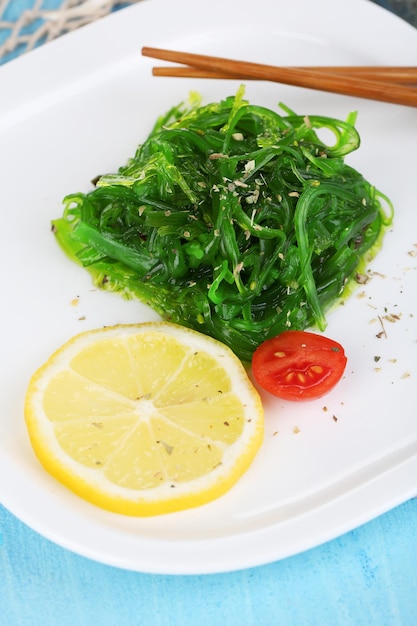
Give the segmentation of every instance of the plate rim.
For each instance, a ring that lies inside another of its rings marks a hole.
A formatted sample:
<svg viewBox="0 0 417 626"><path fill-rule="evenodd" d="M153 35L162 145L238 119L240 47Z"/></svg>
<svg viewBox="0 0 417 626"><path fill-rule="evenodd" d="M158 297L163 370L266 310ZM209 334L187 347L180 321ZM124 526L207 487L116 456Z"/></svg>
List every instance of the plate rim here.
<svg viewBox="0 0 417 626"><path fill-rule="evenodd" d="M417 490L414 482L410 480L410 475L417 475L417 455L396 466L382 476L366 484L351 494L352 498L361 498L368 493L371 486L378 491L381 481L385 484L389 474L391 479L397 474L402 486L401 493L396 489L389 498L381 497L375 505L375 514L352 520L339 523L338 530L334 535L323 533L320 537L318 532L315 540L300 539L296 551L274 546L268 552L269 556L259 551L258 555L244 556L233 563L225 564L223 555L217 556L211 555L213 542L206 542L200 551L196 550L196 544L190 545L177 542L172 547L172 559L178 555L178 548L189 546L189 560L172 561L171 566L167 567L166 558L161 562L147 562L146 566L140 565L135 558L129 561L129 555L125 554L123 558L114 553L105 555L101 554L98 547L94 550L85 545L81 550L77 542L61 536L55 532L44 528L38 520L30 523L21 508L13 502L13 494L5 489L0 494L0 499L10 511L40 534L50 539L59 545L94 560L127 569L152 573L183 574L198 574L223 572L255 566L280 559L316 546L350 530L412 497ZM112 24L123 24L133 13L146 11L152 15L154 11L151 7L157 4L169 6L169 0L143 0L139 3L128 7L101 20L47 44L24 56L11 61L0 68L0 84L3 79L6 84L15 73L25 74L32 66L49 59L54 51L61 55L76 42L91 46L90 35L101 31L106 33ZM340 6L349 4L352 11L360 7L378 16L382 16L400 29L403 25L407 30L409 25L367 0L338 0ZM19 115L30 114L30 109L25 108L26 103L22 99L20 109L10 112L10 107L17 102L12 100L4 106L3 115L0 108L0 133L2 120L18 122ZM39 87L32 84L39 106L43 106L45 102L44 96L39 94ZM63 85L58 88L59 97L64 98L68 92ZM100 59L91 71L99 70L104 61ZM331 1L335 4L335 0L320 0L323 6L330 6ZM194 563L197 553L200 559L206 557L205 563ZM191 4L192 0L181 0L181 6L186 7ZM147 542L138 540L138 547L144 548ZM0 445L0 468L4 463L5 455L2 459ZM116 61L113 65L114 72L119 67ZM306 0L297 0L301 6ZM221 548L225 548L224 542L220 540ZM337 509L338 503L332 503ZM338 515L336 509L332 513Z"/></svg>

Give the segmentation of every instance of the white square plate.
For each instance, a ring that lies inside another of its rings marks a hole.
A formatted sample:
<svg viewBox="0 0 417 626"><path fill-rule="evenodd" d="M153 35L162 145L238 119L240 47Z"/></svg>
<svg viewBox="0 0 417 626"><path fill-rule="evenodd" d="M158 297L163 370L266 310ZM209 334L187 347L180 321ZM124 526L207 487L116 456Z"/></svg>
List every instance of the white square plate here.
<svg viewBox="0 0 417 626"><path fill-rule="evenodd" d="M50 220L62 214L62 197L71 192L88 190L93 176L118 169L146 136L156 118L193 91L200 91L206 103L236 93L238 81L152 78L152 60L140 57L141 46L146 45L283 65L417 65L417 32L409 25L365 0L296 0L272 3L268 0L212 0L200 10L192 0L145 0L48 44L0 68L0 153L2 253L0 467L0 501L25 523L62 546L99 561L134 570L159 573L204 573L226 571L261 564L291 555L335 537L417 494L417 317L415 313L417 230L415 179L417 135L417 109L403 107L269 83L247 82L246 98L274 109L281 101L300 114L322 114L344 119L351 110L357 110L362 146L347 161L394 201L395 221L371 267L372 280L329 314L327 334L343 344L349 360L345 378L324 400L296 405L264 397L266 416L265 442L253 466L228 494L205 507L152 519L130 519L95 508L66 490L42 469L31 450L23 420L23 400L30 375L59 345L78 332L103 325L143 321L158 318L147 306L92 289L89 275L64 257L50 232Z"/></svg>

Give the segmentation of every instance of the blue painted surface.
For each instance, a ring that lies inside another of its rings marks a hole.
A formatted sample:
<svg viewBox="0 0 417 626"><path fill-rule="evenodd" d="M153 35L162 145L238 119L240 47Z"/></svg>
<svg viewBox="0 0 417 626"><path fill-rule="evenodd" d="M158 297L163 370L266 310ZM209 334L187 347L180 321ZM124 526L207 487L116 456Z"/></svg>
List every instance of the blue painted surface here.
<svg viewBox="0 0 417 626"><path fill-rule="evenodd" d="M58 547L26 527L5 509L0 506L0 626L316 626L414 626L417 622L417 499L413 499L348 534L309 551L272 564L233 573L197 576L177 576L151 575L126 571L97 563Z"/></svg>
<svg viewBox="0 0 417 626"><path fill-rule="evenodd" d="M35 533L0 505L0 626L192 626L413 626L417 624L417 499L413 499L363 526L330 542L299 555L272 564L233 573L201 576L162 576L130 572L93 562L59 547ZM396 11L411 22L415 17L415 0L389 3L377 0L378 4ZM29 0L14 0L12 9L17 15L30 4ZM48 0L48 7L60 5L59 0Z"/></svg>

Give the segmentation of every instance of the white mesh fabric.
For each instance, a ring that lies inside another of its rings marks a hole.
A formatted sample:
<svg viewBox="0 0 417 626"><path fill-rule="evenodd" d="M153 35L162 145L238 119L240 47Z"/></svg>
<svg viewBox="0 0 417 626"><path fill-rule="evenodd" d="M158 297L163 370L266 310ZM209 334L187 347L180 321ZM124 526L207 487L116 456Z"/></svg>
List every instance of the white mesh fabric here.
<svg viewBox="0 0 417 626"><path fill-rule="evenodd" d="M43 43L102 17L121 5L133 4L139 0L125 0L121 1L109 0L0 0L0 64L13 57L28 51Z"/></svg>

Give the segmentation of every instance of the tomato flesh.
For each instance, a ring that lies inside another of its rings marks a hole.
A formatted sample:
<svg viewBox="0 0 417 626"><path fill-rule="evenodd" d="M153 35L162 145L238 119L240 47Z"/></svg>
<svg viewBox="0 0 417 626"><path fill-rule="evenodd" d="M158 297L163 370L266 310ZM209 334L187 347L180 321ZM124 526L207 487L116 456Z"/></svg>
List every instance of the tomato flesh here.
<svg viewBox="0 0 417 626"><path fill-rule="evenodd" d="M262 388L280 398L295 401L316 399L324 395L334 387L343 375L347 361L343 347L337 342L325 336L303 331L286 331L281 334L262 343L255 351L252 360L252 370L255 379Z"/></svg>

